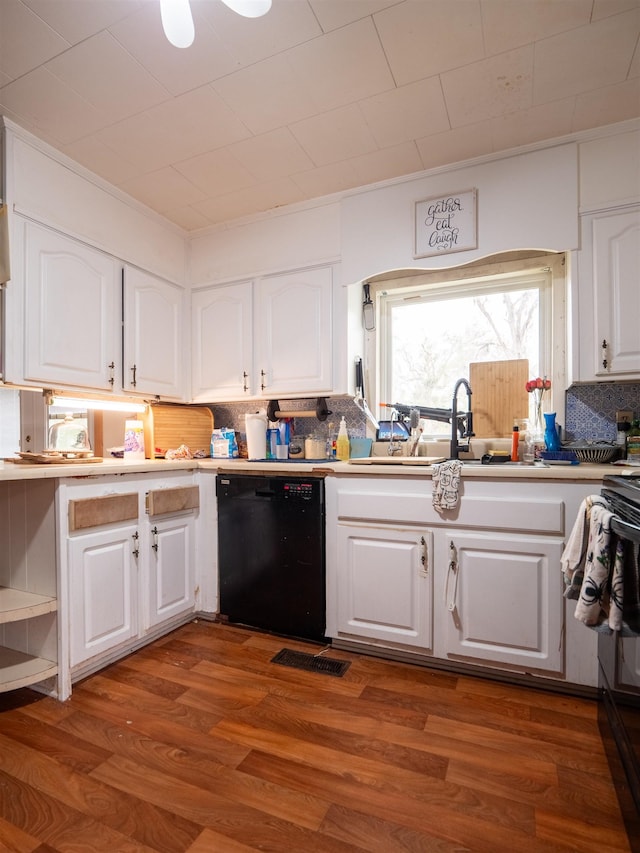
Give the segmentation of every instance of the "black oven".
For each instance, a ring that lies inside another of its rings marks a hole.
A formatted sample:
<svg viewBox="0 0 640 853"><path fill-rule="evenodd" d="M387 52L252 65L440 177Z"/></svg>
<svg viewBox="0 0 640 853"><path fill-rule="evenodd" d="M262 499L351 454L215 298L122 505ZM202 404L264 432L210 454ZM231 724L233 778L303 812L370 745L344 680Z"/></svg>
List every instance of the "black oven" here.
<svg viewBox="0 0 640 853"><path fill-rule="evenodd" d="M614 514L611 525L612 534L624 544L624 557L623 629L610 634L600 633L598 639L600 709L599 724L633 853L640 853L640 582L638 565L640 549L640 474L630 476L612 475L605 477L601 494L606 498L609 508Z"/></svg>

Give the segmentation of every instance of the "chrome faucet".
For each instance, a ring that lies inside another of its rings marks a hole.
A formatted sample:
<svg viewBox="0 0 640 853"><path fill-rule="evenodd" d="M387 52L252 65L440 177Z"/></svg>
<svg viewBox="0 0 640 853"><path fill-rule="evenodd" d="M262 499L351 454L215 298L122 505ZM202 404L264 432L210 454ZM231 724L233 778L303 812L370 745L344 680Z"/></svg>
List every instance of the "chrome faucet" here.
<svg viewBox="0 0 640 853"><path fill-rule="evenodd" d="M471 399L472 393L469 382L465 379L461 378L456 383L454 387L451 411L451 434L450 459L458 459L460 450L468 450L470 446L470 438L474 435L473 431ZM467 412L458 414L457 407L457 398L458 392L461 386L465 387L467 394ZM459 445L459 437L468 439L466 445Z"/></svg>

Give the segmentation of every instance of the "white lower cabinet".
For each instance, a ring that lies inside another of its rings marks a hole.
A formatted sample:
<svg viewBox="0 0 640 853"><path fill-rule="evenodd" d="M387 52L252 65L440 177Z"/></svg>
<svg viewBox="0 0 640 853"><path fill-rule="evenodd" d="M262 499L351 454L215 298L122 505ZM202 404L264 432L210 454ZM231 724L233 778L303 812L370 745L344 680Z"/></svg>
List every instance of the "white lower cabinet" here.
<svg viewBox="0 0 640 853"><path fill-rule="evenodd" d="M135 638L138 634L138 561L136 544L138 535L137 523L113 526L70 539L68 547L70 581L70 663L72 669L87 660Z"/></svg>
<svg viewBox="0 0 640 853"><path fill-rule="evenodd" d="M548 481L461 480L458 508L440 515L432 506L430 477L347 477L327 478L327 633L338 648L369 646L388 650L392 656L420 657L443 666L469 666L548 678L592 686L597 686L596 636L573 618L574 603L564 599L560 558L583 497L600 490L600 483L568 483Z"/></svg>
<svg viewBox="0 0 640 853"><path fill-rule="evenodd" d="M73 479L62 481L59 498L59 525L61 541L67 544L61 550L62 574L68 594L68 634L61 645L66 649L70 682L93 671L164 633L189 618L195 609L196 576L195 567L195 528L199 505L199 488L192 473L168 472L161 479L153 475L118 475L96 478L89 483L74 483Z"/></svg>
<svg viewBox="0 0 640 853"><path fill-rule="evenodd" d="M449 657L460 657L558 672L562 667L563 585L559 567L563 546L559 541L542 537L457 532L444 535L448 557L444 597L446 628L446 652Z"/></svg>
<svg viewBox="0 0 640 853"><path fill-rule="evenodd" d="M149 526L147 541L145 546L148 550L146 564L147 568L145 629L159 625L170 619L194 608L195 600L194 530L195 526L193 513L154 520Z"/></svg>
<svg viewBox="0 0 640 853"><path fill-rule="evenodd" d="M338 529L338 547L341 569L338 581L338 630L344 634L427 648L431 647L432 579L430 564L432 549L432 536L430 532L390 527L375 527L339 524Z"/></svg>

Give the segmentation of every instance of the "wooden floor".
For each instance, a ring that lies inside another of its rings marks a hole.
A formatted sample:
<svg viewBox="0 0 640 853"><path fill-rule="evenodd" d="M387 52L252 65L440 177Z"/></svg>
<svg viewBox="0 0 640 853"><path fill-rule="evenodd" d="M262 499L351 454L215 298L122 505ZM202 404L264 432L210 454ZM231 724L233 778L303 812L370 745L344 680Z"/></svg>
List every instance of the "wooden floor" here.
<svg viewBox="0 0 640 853"><path fill-rule="evenodd" d="M335 651L329 657L353 661L343 678L271 664L270 659L283 647L316 652L320 647L201 621L194 622L75 686L72 698L64 704L26 690L0 695L0 849L23 853L169 851L237 853L256 850L296 853L347 851L483 851L513 853L532 851L629 851L598 728L594 702Z"/></svg>

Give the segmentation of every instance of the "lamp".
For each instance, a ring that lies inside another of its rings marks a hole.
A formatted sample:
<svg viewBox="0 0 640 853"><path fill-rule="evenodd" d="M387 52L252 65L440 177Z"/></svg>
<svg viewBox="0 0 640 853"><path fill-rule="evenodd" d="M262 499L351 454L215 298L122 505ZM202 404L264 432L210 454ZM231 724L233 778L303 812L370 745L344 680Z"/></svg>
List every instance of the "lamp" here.
<svg viewBox="0 0 640 853"><path fill-rule="evenodd" d="M146 408L146 404L124 401L75 398L63 396L49 396L47 400L48 405L62 408L113 411L136 413L143 413Z"/></svg>
<svg viewBox="0 0 640 853"><path fill-rule="evenodd" d="M190 7L189 0L160 0L161 19L165 35L171 44L179 48L187 48L193 43L195 35L194 25Z"/></svg>
<svg viewBox="0 0 640 853"><path fill-rule="evenodd" d="M179 48L186 48L191 46L195 37L195 30L189 0L160 0L161 18L164 31L167 38L172 45ZM223 0L226 6L243 17L254 18L261 17L271 9L272 0Z"/></svg>

